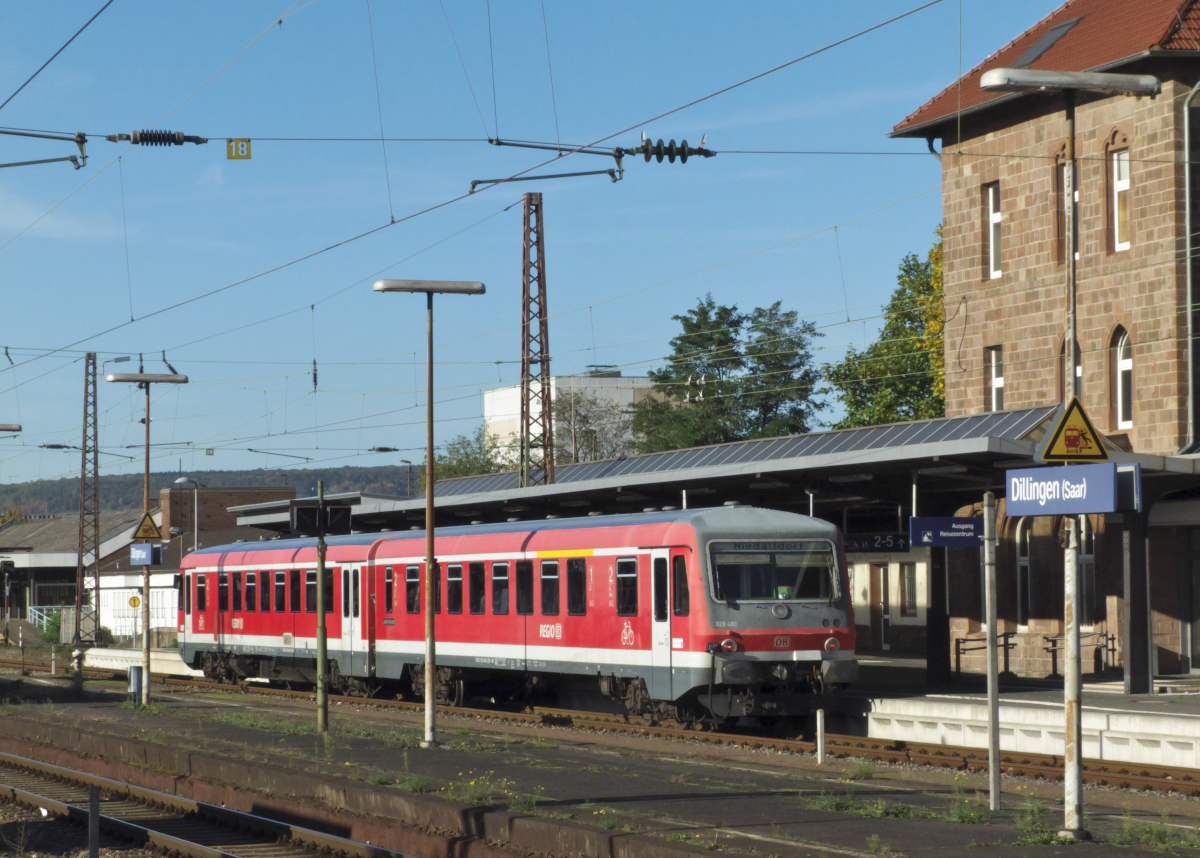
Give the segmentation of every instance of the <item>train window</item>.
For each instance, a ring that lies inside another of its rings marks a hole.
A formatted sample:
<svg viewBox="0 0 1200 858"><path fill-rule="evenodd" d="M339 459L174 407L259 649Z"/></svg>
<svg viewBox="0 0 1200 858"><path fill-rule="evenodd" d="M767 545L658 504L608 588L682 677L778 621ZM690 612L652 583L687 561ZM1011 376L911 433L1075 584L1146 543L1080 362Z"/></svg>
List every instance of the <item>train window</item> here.
<svg viewBox="0 0 1200 858"><path fill-rule="evenodd" d="M546 561L541 564L541 614L547 616L555 616L559 614L559 563L555 561Z"/></svg>
<svg viewBox="0 0 1200 858"><path fill-rule="evenodd" d="M174 577L174 586L178 593L177 600L177 610L181 612L184 611L184 595L183 574L176 574Z"/></svg>
<svg viewBox="0 0 1200 858"><path fill-rule="evenodd" d="M468 564L468 607L470 614L481 614L485 613L486 595L486 588L485 565L481 561Z"/></svg>
<svg viewBox="0 0 1200 858"><path fill-rule="evenodd" d="M498 615L505 615L509 613L509 563L492 563L492 613Z"/></svg>
<svg viewBox="0 0 1200 858"><path fill-rule="evenodd" d="M342 617L348 619L349 615L351 601L350 590L350 573L348 569L342 569Z"/></svg>
<svg viewBox="0 0 1200 858"><path fill-rule="evenodd" d="M416 614L420 613L420 583L419 566L415 565L406 566L406 612L410 614Z"/></svg>
<svg viewBox="0 0 1200 858"><path fill-rule="evenodd" d="M653 559L653 619L660 622L668 620L668 607L668 562L666 558L658 557Z"/></svg>
<svg viewBox="0 0 1200 858"><path fill-rule="evenodd" d="M714 594L718 600L830 600L837 594L836 565L832 543L819 541L769 543L713 542L710 547L714 580Z"/></svg>
<svg viewBox="0 0 1200 858"><path fill-rule="evenodd" d="M229 593L228 572L220 572L218 576L218 612L227 612L229 609Z"/></svg>
<svg viewBox="0 0 1200 858"><path fill-rule="evenodd" d="M290 612L295 613L299 613L301 609L301 574L300 570L294 569L288 571L289 583L289 604Z"/></svg>
<svg viewBox="0 0 1200 858"><path fill-rule="evenodd" d="M190 574L185 576L184 595L184 608L185 614L190 616L192 612L192 577Z"/></svg>
<svg viewBox="0 0 1200 858"><path fill-rule="evenodd" d="M433 572L431 579L433 588L434 600L434 614L440 614L442 609L441 596L441 564L435 561Z"/></svg>
<svg viewBox="0 0 1200 858"><path fill-rule="evenodd" d="M242 608L242 573L236 571L232 576L232 611L237 612L241 612Z"/></svg>
<svg viewBox="0 0 1200 858"><path fill-rule="evenodd" d="M675 616L688 617L690 610L690 596L688 586L686 559L683 555L677 555L672 558L672 566L673 578L672 582L673 612Z"/></svg>
<svg viewBox="0 0 1200 858"><path fill-rule="evenodd" d="M283 571L278 571L274 573L275 575L275 605L274 610L278 613L283 613L287 610L286 587L286 573Z"/></svg>
<svg viewBox="0 0 1200 858"><path fill-rule="evenodd" d="M328 614L333 612L333 607L335 583L337 570L327 568L323 582L324 586L324 612Z"/></svg>
<svg viewBox="0 0 1200 858"><path fill-rule="evenodd" d="M638 608L638 585L637 562L636 558L626 558L617 560L616 581L616 607L618 616L633 616L637 614Z"/></svg>
<svg viewBox="0 0 1200 858"><path fill-rule="evenodd" d="M393 613L394 587L393 570L391 566L385 568L385 609L386 613Z"/></svg>
<svg viewBox="0 0 1200 858"><path fill-rule="evenodd" d="M462 614L463 594L462 569L461 564L452 564L447 566L447 614Z"/></svg>
<svg viewBox="0 0 1200 858"><path fill-rule="evenodd" d="M567 562L567 610L569 615L581 616L586 614L586 560L582 558L569 558Z"/></svg>
<svg viewBox="0 0 1200 858"><path fill-rule="evenodd" d="M357 619L360 615L360 570L356 568L351 571L352 599L352 615Z"/></svg>
<svg viewBox="0 0 1200 858"><path fill-rule="evenodd" d="M317 610L317 575L316 570L307 570L305 573L305 612L314 614Z"/></svg>
<svg viewBox="0 0 1200 858"><path fill-rule="evenodd" d="M206 583L207 575L201 574L196 575L196 610L202 613L206 611Z"/></svg>
<svg viewBox="0 0 1200 858"><path fill-rule="evenodd" d="M268 571L262 571L260 581L260 608L262 613L269 613L271 608L271 593L272 589L271 582L272 573Z"/></svg>
<svg viewBox="0 0 1200 858"><path fill-rule="evenodd" d="M246 573L245 596L245 610L248 612L255 612L257 599L257 573L252 571Z"/></svg>
<svg viewBox="0 0 1200 858"><path fill-rule="evenodd" d="M533 566L532 561L516 561L516 613L520 615L531 615L533 611Z"/></svg>

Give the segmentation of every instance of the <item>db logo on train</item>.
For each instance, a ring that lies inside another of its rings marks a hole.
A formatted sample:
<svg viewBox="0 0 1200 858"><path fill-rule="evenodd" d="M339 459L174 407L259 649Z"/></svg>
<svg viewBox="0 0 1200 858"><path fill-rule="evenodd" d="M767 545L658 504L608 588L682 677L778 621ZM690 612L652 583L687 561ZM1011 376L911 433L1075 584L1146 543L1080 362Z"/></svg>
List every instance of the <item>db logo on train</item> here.
<svg viewBox="0 0 1200 858"><path fill-rule="evenodd" d="M635 634L630 621L626 621L622 630L621 637L621 644L624 646L633 646L635 639Z"/></svg>
<svg viewBox="0 0 1200 858"><path fill-rule="evenodd" d="M790 637L784 636L779 636L774 638L773 645L775 649L786 649L790 647Z"/></svg>

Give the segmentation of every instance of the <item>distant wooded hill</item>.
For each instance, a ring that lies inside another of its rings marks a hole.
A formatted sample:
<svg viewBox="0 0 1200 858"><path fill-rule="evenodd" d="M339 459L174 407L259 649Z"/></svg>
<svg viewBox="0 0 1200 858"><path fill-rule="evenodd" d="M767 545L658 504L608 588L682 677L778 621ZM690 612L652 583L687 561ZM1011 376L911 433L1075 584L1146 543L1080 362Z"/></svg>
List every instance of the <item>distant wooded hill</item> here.
<svg viewBox="0 0 1200 858"><path fill-rule="evenodd" d="M408 470L406 466L384 466L380 467L347 467L324 469L277 471L261 470L191 472L187 474L208 487L280 487L286 484L295 487L298 496L315 496L317 480L324 480L326 493L357 491L403 497L407 494ZM79 478L68 478L0 485L0 513L14 508L26 516L77 512L79 501ZM100 487L101 508L106 510L141 509L143 477L139 474L101 476ZM172 487L179 473L151 473L152 504L156 505L159 489ZM414 467L412 475L414 493L419 489L420 469Z"/></svg>

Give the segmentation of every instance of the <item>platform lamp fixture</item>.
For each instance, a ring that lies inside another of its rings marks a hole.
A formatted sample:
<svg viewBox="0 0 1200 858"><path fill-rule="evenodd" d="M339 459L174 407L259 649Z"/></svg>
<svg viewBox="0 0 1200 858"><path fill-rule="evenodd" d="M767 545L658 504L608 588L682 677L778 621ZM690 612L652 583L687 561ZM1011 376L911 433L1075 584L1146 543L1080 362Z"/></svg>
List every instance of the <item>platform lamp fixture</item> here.
<svg viewBox="0 0 1200 858"><path fill-rule="evenodd" d="M1083 72L1071 72L1016 68L999 68L986 71L980 79L980 89L990 92L1025 93L1062 93L1065 102L1066 138L1066 169L1063 188L1064 194L1068 305L1066 351L1071 398L1080 394L1080 379L1076 369L1077 338L1077 308L1076 297L1078 240L1076 227L1075 186L1076 179L1075 112L1077 92L1111 95L1155 96L1161 92L1161 83L1155 76ZM1065 551L1066 638L1065 642L1064 827L1059 836L1078 840L1087 839L1082 810L1082 738L1081 721L1080 598L1076 536L1068 521L1068 542ZM989 628L989 636L996 633L994 628Z"/></svg>
<svg viewBox="0 0 1200 858"><path fill-rule="evenodd" d="M174 481L176 486L180 488L184 488L190 483L193 488L193 513L194 535L192 551L196 551L199 547L198 540L198 489L206 486L193 478L181 476Z"/></svg>
<svg viewBox="0 0 1200 858"><path fill-rule="evenodd" d="M150 392L152 384L188 384L188 377L179 373L161 374L139 372L137 373L118 373L106 375L106 381L114 383L132 383L145 390L145 445L143 491L143 515L149 514L150 482L150 436L151 416L150 412L151 400ZM150 565L144 567L141 607L142 611L143 643L141 702L144 706L149 704L150 668Z"/></svg>
<svg viewBox="0 0 1200 858"><path fill-rule="evenodd" d="M435 730L436 682L436 661L433 581L440 577L434 554L434 487L435 483L434 434L433 313L434 293L474 295L486 293L483 282L464 281L396 280L385 279L374 282L374 292L425 293L427 309L427 397L426 420L426 565L424 611L425 627L425 671L424 675L425 731L422 747L437 748Z"/></svg>

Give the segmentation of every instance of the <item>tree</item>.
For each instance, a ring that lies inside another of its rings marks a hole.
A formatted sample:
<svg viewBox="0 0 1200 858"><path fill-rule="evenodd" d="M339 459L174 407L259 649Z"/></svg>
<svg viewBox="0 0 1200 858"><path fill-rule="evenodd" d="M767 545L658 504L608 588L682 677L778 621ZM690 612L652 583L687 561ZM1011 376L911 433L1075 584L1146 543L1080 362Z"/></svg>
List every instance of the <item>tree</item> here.
<svg viewBox="0 0 1200 858"><path fill-rule="evenodd" d="M813 399L818 376L810 352L812 338L819 336L811 323L798 321L796 312L781 311L779 303L744 314L734 306L717 305L709 294L692 310L672 318L681 323L682 332L671 340L672 353L665 368L651 372L656 397L647 397L635 406L633 428L641 451L651 452L808 431L821 405Z"/></svg>
<svg viewBox="0 0 1200 858"><path fill-rule="evenodd" d="M877 340L861 351L850 348L842 361L823 367L830 390L846 408L846 415L834 428L849 428L945 416L943 246L940 225L936 231L937 239L923 261L913 254L903 257L897 279L898 285L884 311L885 322Z"/></svg>
<svg viewBox="0 0 1200 858"><path fill-rule="evenodd" d="M630 454L634 449L632 434L632 416L618 403L581 390L563 389L560 385L552 404L556 464L619 458Z"/></svg>
<svg viewBox="0 0 1200 858"><path fill-rule="evenodd" d="M487 434L485 427L481 425L471 436L461 435L455 437L445 444L443 452L435 454L435 479L439 481L460 477L497 473L509 469L509 465L505 462L497 436ZM420 467L420 484L423 490L426 485L426 468Z"/></svg>

